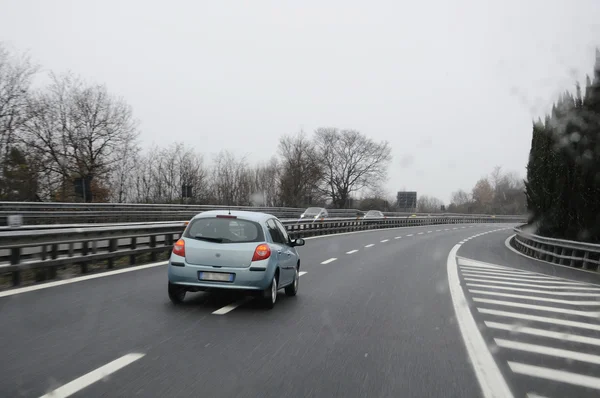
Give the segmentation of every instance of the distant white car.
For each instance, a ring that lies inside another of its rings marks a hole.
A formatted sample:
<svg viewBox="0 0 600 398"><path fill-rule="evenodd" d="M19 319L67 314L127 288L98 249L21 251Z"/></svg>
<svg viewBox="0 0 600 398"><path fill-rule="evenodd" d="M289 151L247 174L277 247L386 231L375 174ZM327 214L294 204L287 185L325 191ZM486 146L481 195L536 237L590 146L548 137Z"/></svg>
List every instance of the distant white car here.
<svg viewBox="0 0 600 398"><path fill-rule="evenodd" d="M326 209L324 208L315 207L311 207L306 209L304 213L300 216L300 221L309 220L314 221L326 218L328 217L328 213Z"/></svg>
<svg viewBox="0 0 600 398"><path fill-rule="evenodd" d="M363 217L363 219L381 219L386 218L382 212L381 211L373 210L369 210Z"/></svg>

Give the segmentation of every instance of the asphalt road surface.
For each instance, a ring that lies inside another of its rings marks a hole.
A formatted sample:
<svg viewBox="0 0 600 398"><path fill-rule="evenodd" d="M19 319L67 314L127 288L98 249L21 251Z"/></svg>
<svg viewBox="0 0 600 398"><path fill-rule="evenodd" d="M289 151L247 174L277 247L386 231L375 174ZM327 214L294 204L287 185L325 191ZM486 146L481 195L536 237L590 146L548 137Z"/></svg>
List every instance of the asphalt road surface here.
<svg viewBox="0 0 600 398"><path fill-rule="evenodd" d="M0 397L72 396L77 397L470 397L482 396L549 397L598 397L600 390L600 276L531 260L509 250L504 243L511 234L510 224L473 225L443 225L379 230L308 239L300 250L302 273L298 297L290 298L280 291L274 310L263 310L256 302L235 294L189 293L183 306L174 307L167 298L166 266L160 265L35 290L27 289L0 294Z"/></svg>

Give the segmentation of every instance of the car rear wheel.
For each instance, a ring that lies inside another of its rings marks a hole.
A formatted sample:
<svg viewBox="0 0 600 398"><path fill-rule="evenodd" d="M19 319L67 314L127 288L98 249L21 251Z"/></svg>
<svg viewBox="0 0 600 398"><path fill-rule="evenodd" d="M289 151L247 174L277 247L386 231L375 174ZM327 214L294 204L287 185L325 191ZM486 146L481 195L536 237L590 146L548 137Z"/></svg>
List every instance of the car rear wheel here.
<svg viewBox="0 0 600 398"><path fill-rule="evenodd" d="M173 304L181 304L184 300L186 294L186 290L184 287L173 284L169 282L168 287L168 294L170 299Z"/></svg>
<svg viewBox="0 0 600 398"><path fill-rule="evenodd" d="M288 285L285 289L285 294L288 296L296 296L298 290L299 282L299 269L297 266L295 269L294 280L292 284Z"/></svg>
<svg viewBox="0 0 600 398"><path fill-rule="evenodd" d="M264 306L268 309L272 309L273 308L276 301L278 288L276 275L274 275L271 283L267 289L263 292L263 302Z"/></svg>

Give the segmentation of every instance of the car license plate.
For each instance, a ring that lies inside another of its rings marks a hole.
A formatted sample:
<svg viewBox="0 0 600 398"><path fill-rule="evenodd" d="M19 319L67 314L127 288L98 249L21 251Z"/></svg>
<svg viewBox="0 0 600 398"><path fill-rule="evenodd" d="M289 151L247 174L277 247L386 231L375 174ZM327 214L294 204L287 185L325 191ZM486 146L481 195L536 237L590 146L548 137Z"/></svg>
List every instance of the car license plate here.
<svg viewBox="0 0 600 398"><path fill-rule="evenodd" d="M233 282L234 278L234 274L230 273L226 273L206 272L199 272L199 279L201 280L214 281L229 282Z"/></svg>

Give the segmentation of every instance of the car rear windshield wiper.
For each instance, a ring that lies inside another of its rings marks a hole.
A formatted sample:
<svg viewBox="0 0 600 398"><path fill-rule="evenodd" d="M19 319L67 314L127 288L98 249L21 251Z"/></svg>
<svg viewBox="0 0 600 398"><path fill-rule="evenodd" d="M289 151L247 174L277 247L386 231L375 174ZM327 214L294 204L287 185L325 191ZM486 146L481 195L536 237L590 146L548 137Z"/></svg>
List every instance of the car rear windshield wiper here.
<svg viewBox="0 0 600 398"><path fill-rule="evenodd" d="M222 238L209 237L198 235L197 235L193 238L200 240L204 240L212 242L221 243L225 240Z"/></svg>

